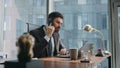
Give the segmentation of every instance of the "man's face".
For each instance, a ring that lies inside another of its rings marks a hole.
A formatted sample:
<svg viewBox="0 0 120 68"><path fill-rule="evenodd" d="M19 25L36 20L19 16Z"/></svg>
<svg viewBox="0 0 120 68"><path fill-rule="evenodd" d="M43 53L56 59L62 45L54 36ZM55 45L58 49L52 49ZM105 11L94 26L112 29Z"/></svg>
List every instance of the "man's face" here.
<svg viewBox="0 0 120 68"><path fill-rule="evenodd" d="M60 29L63 22L63 19L59 17L55 18L54 18L53 22L54 22L53 26L55 27L55 32L58 32Z"/></svg>

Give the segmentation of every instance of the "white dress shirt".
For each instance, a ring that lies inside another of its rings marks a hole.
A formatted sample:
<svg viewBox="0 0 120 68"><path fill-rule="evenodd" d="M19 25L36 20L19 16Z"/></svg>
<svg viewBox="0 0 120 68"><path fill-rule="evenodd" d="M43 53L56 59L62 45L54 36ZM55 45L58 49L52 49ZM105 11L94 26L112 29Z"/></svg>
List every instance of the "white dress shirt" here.
<svg viewBox="0 0 120 68"><path fill-rule="evenodd" d="M51 56L53 56L54 52L54 48L55 44L54 43L54 39L52 35L52 37L49 37L46 35L44 37L44 40L45 38L48 43L50 40L50 38L51 38L52 48L52 52ZM46 30L44 26L43 29L45 31L45 35L46 34Z"/></svg>

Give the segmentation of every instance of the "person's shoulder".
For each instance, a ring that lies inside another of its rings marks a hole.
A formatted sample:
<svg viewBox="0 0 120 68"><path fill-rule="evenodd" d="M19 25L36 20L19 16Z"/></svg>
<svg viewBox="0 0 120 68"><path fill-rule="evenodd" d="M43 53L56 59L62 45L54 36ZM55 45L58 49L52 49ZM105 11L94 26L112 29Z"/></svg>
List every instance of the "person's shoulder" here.
<svg viewBox="0 0 120 68"><path fill-rule="evenodd" d="M35 29L30 31L30 32L34 32L35 30L35 32L40 30L44 28L43 27L46 25L43 25Z"/></svg>
<svg viewBox="0 0 120 68"><path fill-rule="evenodd" d="M43 27L45 27L45 25L43 25L39 27L33 30L32 30L29 32L31 35L41 33L39 32L43 32Z"/></svg>

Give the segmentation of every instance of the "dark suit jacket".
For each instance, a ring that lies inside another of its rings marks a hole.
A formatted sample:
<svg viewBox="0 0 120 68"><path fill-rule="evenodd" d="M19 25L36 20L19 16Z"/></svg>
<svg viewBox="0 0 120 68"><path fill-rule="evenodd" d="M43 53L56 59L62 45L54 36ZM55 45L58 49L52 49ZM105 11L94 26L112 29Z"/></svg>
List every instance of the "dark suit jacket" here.
<svg viewBox="0 0 120 68"><path fill-rule="evenodd" d="M44 25L42 26L41 27L34 30L30 31L30 33L35 39L35 45L33 49L34 55L34 57L40 58L41 57L46 57L50 56L49 52L48 51L48 42L47 42L45 38L44 40L45 33L43 29L43 27L46 27ZM54 40L55 47L54 45L55 49L54 47L54 56L57 55L57 51L59 51L63 48L64 48L60 40L59 39L59 35L57 32L57 35L53 36ZM53 35L54 35L54 34L53 33Z"/></svg>

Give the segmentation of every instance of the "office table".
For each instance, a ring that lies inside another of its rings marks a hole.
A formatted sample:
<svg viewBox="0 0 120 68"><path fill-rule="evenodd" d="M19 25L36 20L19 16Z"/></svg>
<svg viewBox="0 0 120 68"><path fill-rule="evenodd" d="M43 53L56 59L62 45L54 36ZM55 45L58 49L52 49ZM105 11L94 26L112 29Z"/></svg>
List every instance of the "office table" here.
<svg viewBox="0 0 120 68"><path fill-rule="evenodd" d="M81 63L80 60L82 59L74 60L70 60L70 58L66 58L52 57L40 58L38 59L44 61L44 68L97 68L97 65L107 58L108 57L110 56L100 57L91 56L90 59L91 59L90 63Z"/></svg>

